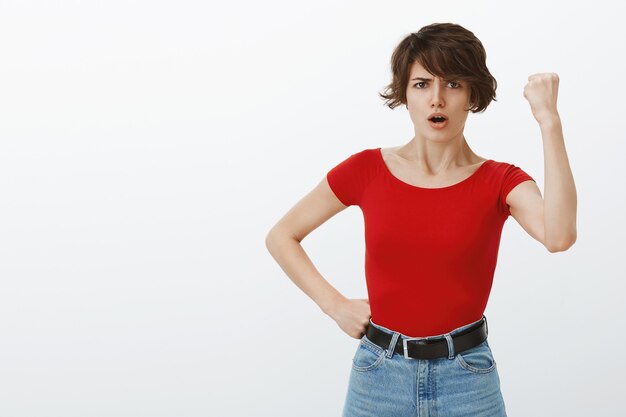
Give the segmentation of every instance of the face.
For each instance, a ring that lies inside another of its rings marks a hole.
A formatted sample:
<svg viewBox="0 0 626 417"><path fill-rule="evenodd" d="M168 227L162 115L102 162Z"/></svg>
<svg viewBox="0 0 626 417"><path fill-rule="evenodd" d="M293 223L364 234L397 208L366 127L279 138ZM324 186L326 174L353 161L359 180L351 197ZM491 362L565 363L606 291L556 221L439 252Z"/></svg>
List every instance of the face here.
<svg viewBox="0 0 626 417"><path fill-rule="evenodd" d="M469 87L463 82L450 79L440 79L427 72L420 63L414 62L411 68L409 82L406 93L408 109L417 134L432 140L444 140L462 136L465 122L470 112L465 110L469 107ZM443 123L435 123L429 120L430 115L435 112L442 113L446 119Z"/></svg>

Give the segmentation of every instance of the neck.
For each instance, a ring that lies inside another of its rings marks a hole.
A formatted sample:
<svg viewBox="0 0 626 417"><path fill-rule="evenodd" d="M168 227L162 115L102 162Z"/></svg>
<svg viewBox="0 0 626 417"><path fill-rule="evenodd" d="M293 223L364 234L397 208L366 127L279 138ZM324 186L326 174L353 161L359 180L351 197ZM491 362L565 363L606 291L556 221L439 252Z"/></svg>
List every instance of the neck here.
<svg viewBox="0 0 626 417"><path fill-rule="evenodd" d="M417 136L412 139L405 145L398 149L398 154L403 158L413 162L420 166L436 171L448 169L449 168L462 167L478 163L480 159L472 150L469 146L462 133L457 139L444 143L438 143L426 140Z"/></svg>

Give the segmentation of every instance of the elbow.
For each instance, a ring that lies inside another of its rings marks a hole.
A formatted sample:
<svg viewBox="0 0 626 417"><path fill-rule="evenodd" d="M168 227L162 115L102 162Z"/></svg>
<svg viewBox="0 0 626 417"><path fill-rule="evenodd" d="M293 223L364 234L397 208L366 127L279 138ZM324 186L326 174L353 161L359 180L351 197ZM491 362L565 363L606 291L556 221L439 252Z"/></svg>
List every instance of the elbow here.
<svg viewBox="0 0 626 417"><path fill-rule="evenodd" d="M266 248L270 253L272 252L273 244L275 240L275 233L273 227L267 234L265 238L265 244Z"/></svg>
<svg viewBox="0 0 626 417"><path fill-rule="evenodd" d="M285 230L280 229L275 226L268 232L265 238L265 245L267 250L274 256L274 253L290 236L283 231Z"/></svg>
<svg viewBox="0 0 626 417"><path fill-rule="evenodd" d="M550 253L563 252L567 250L573 246L577 237L575 232L572 235L566 238L559 241L560 242L546 244L546 248Z"/></svg>

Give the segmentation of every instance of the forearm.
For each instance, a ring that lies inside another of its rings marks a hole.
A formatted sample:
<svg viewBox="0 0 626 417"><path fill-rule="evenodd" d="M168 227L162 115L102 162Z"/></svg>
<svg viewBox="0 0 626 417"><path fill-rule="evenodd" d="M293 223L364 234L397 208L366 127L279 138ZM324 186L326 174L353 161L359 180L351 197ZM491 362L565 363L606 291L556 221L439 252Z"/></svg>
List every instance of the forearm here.
<svg viewBox="0 0 626 417"><path fill-rule="evenodd" d="M324 313L330 315L334 305L345 297L326 281L316 268L298 241L286 235L275 232L269 234L266 239L266 247L270 253L285 273L294 283L298 287L317 304Z"/></svg>
<svg viewBox="0 0 626 417"><path fill-rule="evenodd" d="M560 118L558 113L546 118L539 123L543 140L545 180L544 189L544 221L546 246L558 248L564 250L571 246L576 240L576 225L577 199L575 186L566 151Z"/></svg>

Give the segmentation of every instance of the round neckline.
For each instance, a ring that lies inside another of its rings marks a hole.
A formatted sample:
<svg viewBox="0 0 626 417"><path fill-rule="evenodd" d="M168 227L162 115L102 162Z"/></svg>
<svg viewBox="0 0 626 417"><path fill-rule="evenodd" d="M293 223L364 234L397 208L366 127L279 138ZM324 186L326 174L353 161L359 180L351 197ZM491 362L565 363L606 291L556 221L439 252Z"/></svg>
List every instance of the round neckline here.
<svg viewBox="0 0 626 417"><path fill-rule="evenodd" d="M377 152L384 171L395 181L406 186L414 189L425 190L444 190L452 188L463 184L469 181L476 176L486 163L492 161L492 159L488 159L483 162L474 172L464 179L454 184L442 187L429 188L425 187L416 186L408 183L400 179L393 174L385 162L382 153L382 147L379 147Z"/></svg>

